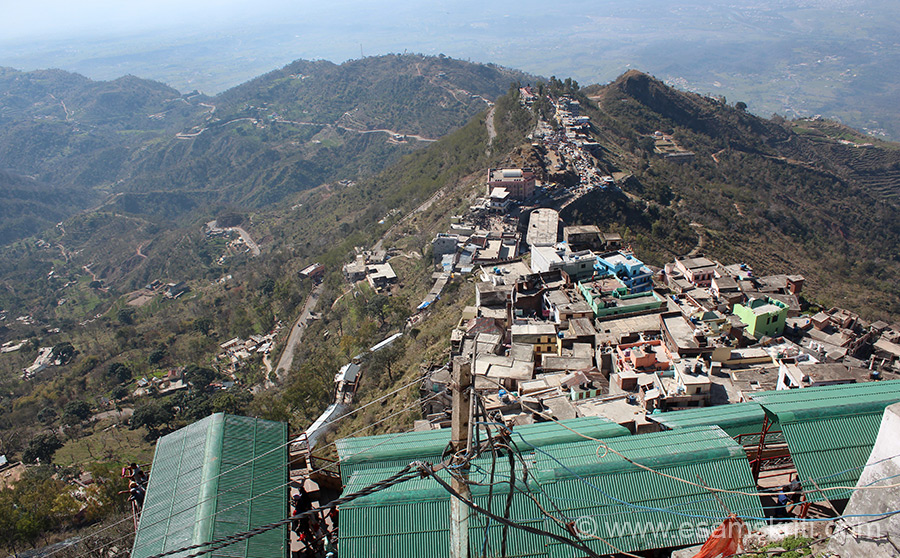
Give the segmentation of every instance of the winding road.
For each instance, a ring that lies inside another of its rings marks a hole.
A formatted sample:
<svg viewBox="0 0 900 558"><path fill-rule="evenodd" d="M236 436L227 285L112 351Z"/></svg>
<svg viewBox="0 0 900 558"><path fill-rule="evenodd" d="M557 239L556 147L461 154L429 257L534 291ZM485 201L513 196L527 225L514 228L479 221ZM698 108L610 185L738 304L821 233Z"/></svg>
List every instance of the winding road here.
<svg viewBox="0 0 900 558"><path fill-rule="evenodd" d="M314 287L308 296L302 312L291 328L287 341L275 368L276 375L279 381L283 380L290 370L293 363L295 350L301 341L306 329L308 320L311 316L319 300L324 284L320 283ZM267 376L265 386L270 387L274 385L272 381Z"/></svg>

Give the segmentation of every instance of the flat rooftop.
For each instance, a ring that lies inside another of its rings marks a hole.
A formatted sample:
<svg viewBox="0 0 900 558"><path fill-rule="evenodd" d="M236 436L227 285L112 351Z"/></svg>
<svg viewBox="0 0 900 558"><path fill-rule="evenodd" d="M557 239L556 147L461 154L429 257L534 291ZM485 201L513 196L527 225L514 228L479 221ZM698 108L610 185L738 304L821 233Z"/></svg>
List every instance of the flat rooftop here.
<svg viewBox="0 0 900 558"><path fill-rule="evenodd" d="M661 326L659 314L654 313L645 315L621 318L605 321L600 324L598 331L598 342L602 344L619 344L622 338L639 333L653 333L660 332Z"/></svg>
<svg viewBox="0 0 900 558"><path fill-rule="evenodd" d="M530 215L527 236L527 244L534 246L551 246L557 243L558 238L559 216L558 212L554 210L546 208L541 208L533 211Z"/></svg>

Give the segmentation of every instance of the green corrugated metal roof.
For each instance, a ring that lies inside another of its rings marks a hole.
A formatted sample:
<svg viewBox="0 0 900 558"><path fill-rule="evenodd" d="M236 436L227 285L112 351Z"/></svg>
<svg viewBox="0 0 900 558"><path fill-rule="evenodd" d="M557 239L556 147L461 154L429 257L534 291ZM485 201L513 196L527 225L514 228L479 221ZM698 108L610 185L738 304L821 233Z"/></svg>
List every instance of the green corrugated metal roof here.
<svg viewBox="0 0 900 558"><path fill-rule="evenodd" d="M735 457L746 459L746 452L729 436L717 426L699 426L609 440L607 446L640 463L653 468L673 462L681 463ZM594 473L611 473L636 467L611 451L607 453L603 448L598 449L599 443L591 441L582 441L574 443L550 446L541 449L551 456L539 452L535 453L536 468L541 471L556 470L557 474L565 475L563 466L573 469L580 474L584 470Z"/></svg>
<svg viewBox="0 0 900 558"><path fill-rule="evenodd" d="M900 379L890 381L870 382L763 392L751 394L751 398L762 406L771 419L776 418L782 423L832 416L838 416L883 411L886 406L900 400Z"/></svg>
<svg viewBox="0 0 900 558"><path fill-rule="evenodd" d="M287 424L217 413L159 439L154 456L144 507L131 556L141 558L237 533L286 517L288 511ZM286 557L289 552L286 526L229 546L212 553L212 557L255 558Z"/></svg>
<svg viewBox="0 0 900 558"><path fill-rule="evenodd" d="M822 488L838 486L853 486L857 483L877 437L884 410L877 412L824 418L785 423L782 427L799 478L808 492L816 487L806 479L812 478ZM829 491L824 494L817 493L807 495L810 501L849 498L850 492Z"/></svg>
<svg viewBox="0 0 900 558"><path fill-rule="evenodd" d="M800 480L807 491L815 488L806 480L812 478L820 487L851 486L856 484L876 439L884 409L889 405L900 400L900 380L805 388L752 394L753 399L761 404L768 416L779 421ZM849 493L827 492L828 499L848 498ZM819 501L827 497L819 493L812 493L807 496L812 501Z"/></svg>
<svg viewBox="0 0 900 558"><path fill-rule="evenodd" d="M584 516L597 523L597 533L627 551L700 543L709 534L695 529L699 523L717 523L725 514L708 491L643 471L611 453L597 463L595 442L584 442L552 445L541 448L611 497L647 507L671 507L674 513L638 510L615 501L586 484L539 451L522 452L529 469L530 484L527 488L519 481L519 488L531 493L546 510L560 510L569 520ZM449 495L429 477L410 481L343 506L341 514L340 533L342 555L367 557L446 556L449 543ZM716 426L694 428L609 440L609 445L628 456L666 472L696 482L698 473L709 486L756 491L745 454L735 441ZM510 556L572 556L571 547L559 545L546 538L510 530ZM533 501L519 492L515 494L511 518L563 534L557 525L545 517ZM497 460L492 510L501 514L508 486L508 464L505 458ZM396 473L395 467L357 471L345 487L346 494ZM762 516L758 498L727 495L722 498L735 514ZM470 544L473 555L480 555L484 541L485 518L475 515L470 526ZM470 480L487 484L491 458L474 459ZM489 556L499 555L500 526L493 524L488 531ZM632 522L629 531L640 531L652 521L656 530L641 537L615 531L614 523L624 528L626 520ZM487 487L474 485L473 498L481 505L487 506ZM589 544L602 554L613 552L598 541ZM521 480L521 463L517 459L516 469ZM689 518L675 513L704 516ZM448 479L446 471L439 474Z"/></svg>
<svg viewBox="0 0 900 558"><path fill-rule="evenodd" d="M660 413L647 415L648 419L659 424L668 429L674 429L694 426L717 425L732 437L761 432L766 414L757 402L748 402Z"/></svg>
<svg viewBox="0 0 900 558"><path fill-rule="evenodd" d="M341 439L336 442L337 451L340 458L342 478L346 482L354 472L374 467L395 467L399 469L415 459L438 461L450 441L450 429L434 430ZM532 444L539 447L551 444L579 440L584 438L555 422L543 422L515 427L514 431L520 433ZM606 439L631 435L627 429L603 417L584 417L562 421L566 426L582 434L601 439ZM513 436L513 442L522 442L517 436ZM483 432L482 437L487 438Z"/></svg>

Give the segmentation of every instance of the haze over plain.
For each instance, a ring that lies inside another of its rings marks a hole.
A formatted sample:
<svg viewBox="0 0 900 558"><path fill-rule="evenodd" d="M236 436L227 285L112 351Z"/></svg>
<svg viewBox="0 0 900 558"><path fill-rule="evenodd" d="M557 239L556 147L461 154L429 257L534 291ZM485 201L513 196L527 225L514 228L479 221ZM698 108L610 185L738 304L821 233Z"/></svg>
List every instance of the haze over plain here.
<svg viewBox="0 0 900 558"><path fill-rule="evenodd" d="M94 79L111 79L127 74L160 80L182 91L198 89L211 95L299 58L336 61L392 52L419 52L499 64L546 76L572 77L583 84L609 81L631 67L648 72L679 88L745 101L753 112L766 116L776 113L789 117L823 115L875 134L900 139L900 121L894 112L900 65L900 5L885 0L787 1L750 0L739 4L724 1L646 0L640 2L564 0L553 4L531 0L487 4L470 0L422 4L408 0L389 2L340 1L323 3L265 0L249 3L232 0L185 3L172 0L123 3L101 0L75 3L45 0L8 6L0 30L0 64L24 70L53 67L82 73Z"/></svg>

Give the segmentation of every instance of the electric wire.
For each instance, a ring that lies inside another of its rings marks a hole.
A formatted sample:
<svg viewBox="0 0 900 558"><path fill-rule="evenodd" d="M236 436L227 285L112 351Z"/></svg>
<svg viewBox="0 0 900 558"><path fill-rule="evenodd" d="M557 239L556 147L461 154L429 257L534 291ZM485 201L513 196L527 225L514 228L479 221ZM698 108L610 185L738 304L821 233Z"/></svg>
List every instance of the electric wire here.
<svg viewBox="0 0 900 558"><path fill-rule="evenodd" d="M748 496L769 495L764 493L729 490L705 486L695 482L659 471L635 461L611 447L603 440L581 433L565 424L554 417L536 409L529 409L534 413L561 426L579 436L599 444L596 451L598 460L602 458L600 454L600 448L605 449L604 457L609 451L635 466L657 475L712 492L727 493ZM805 492L836 491L852 491L865 488L846 486L835 486ZM900 487L900 483L889 485L883 485L867 487L869 489L887 489ZM834 476L853 470L852 468L836 474Z"/></svg>
<svg viewBox="0 0 900 558"><path fill-rule="evenodd" d="M330 421L323 424L323 427L329 426L362 410L423 380L428 374L423 374L415 379L392 391L346 413ZM210 482L222 476L247 465L258 459L283 448L298 442L296 437L283 444L271 449L264 453L254 457L226 471L220 473L201 482L195 486L189 488L189 490L202 487L205 483ZM78 544L102 533L116 526L129 520L128 516L116 522L99 529L81 538ZM58 553L66 549L68 547L62 547L44 556L44 558L49 558ZM251 480L236 486L230 488L229 491L242 486ZM152 508L152 506L142 510L142 512ZM368 426L370 427L379 423L375 423ZM333 443L322 448L330 447ZM204 502L199 502L195 505L199 505Z"/></svg>
<svg viewBox="0 0 900 558"><path fill-rule="evenodd" d="M413 407L429 401L441 395L439 392L424 399L418 400L391 414L375 422L370 423L347 436L351 437L363 431L373 427L397 415L407 411ZM205 519L210 518L227 511L233 508L247 503L256 498L290 485L292 481L289 481L260 494L254 496L245 500L213 513L201 519ZM213 495L205 499L192 504L188 509L192 509L213 498L217 498L219 494L226 493L237 488L253 481L255 477L250 478L250 479L232 487L225 491ZM131 534L127 534L119 538L105 543L95 548L88 550L87 554L91 553L131 536ZM389 439L380 442L366 448L358 453L363 453L383 444L404 433L400 433ZM330 467L326 466L311 471L309 474L314 474L328 469ZM166 517L143 527L150 527L165 521L169 518ZM323 449L336 444L336 441L322 447ZM264 472L264 474L281 467L277 466ZM204 484L201 483L188 489L191 490ZM95 533L96 534L113 526L109 526L103 529ZM47 558L53 554L62 550L61 549L47 555ZM276 449L284 448L287 444L283 444ZM125 518L124 520L117 522L118 525L129 518ZM245 462L246 465L254 460L252 459ZM160 540L164 535L152 541ZM76 558L82 558L84 555L80 555ZM239 469L240 465L232 469ZM145 511L152 508L145 508ZM212 477L211 480L217 477ZM124 553L119 553L117 556Z"/></svg>
<svg viewBox="0 0 900 558"><path fill-rule="evenodd" d="M182 558L196 558L280 527L298 519L320 513L323 509L331 509L357 499L394 486L420 476L419 472L411 471L413 465L407 465L398 473L364 488L347 496L341 497L317 508L296 514L280 520L243 532L234 534L211 541L188 546L152 555L147 558L163 558L176 554L197 550L197 551Z"/></svg>
<svg viewBox="0 0 900 558"><path fill-rule="evenodd" d="M480 506L471 500L464 497L451 486L438 476L434 470L425 463L418 463L417 468L421 471L434 479L444 489L471 509L488 517L506 526L521 530L533 534L547 537L572 547L582 552L593 558L600 558L600 555L593 551L590 547L554 533L533 527L528 525L524 525L497 515L486 509ZM152 558L162 558L160 557L149 557Z"/></svg>

